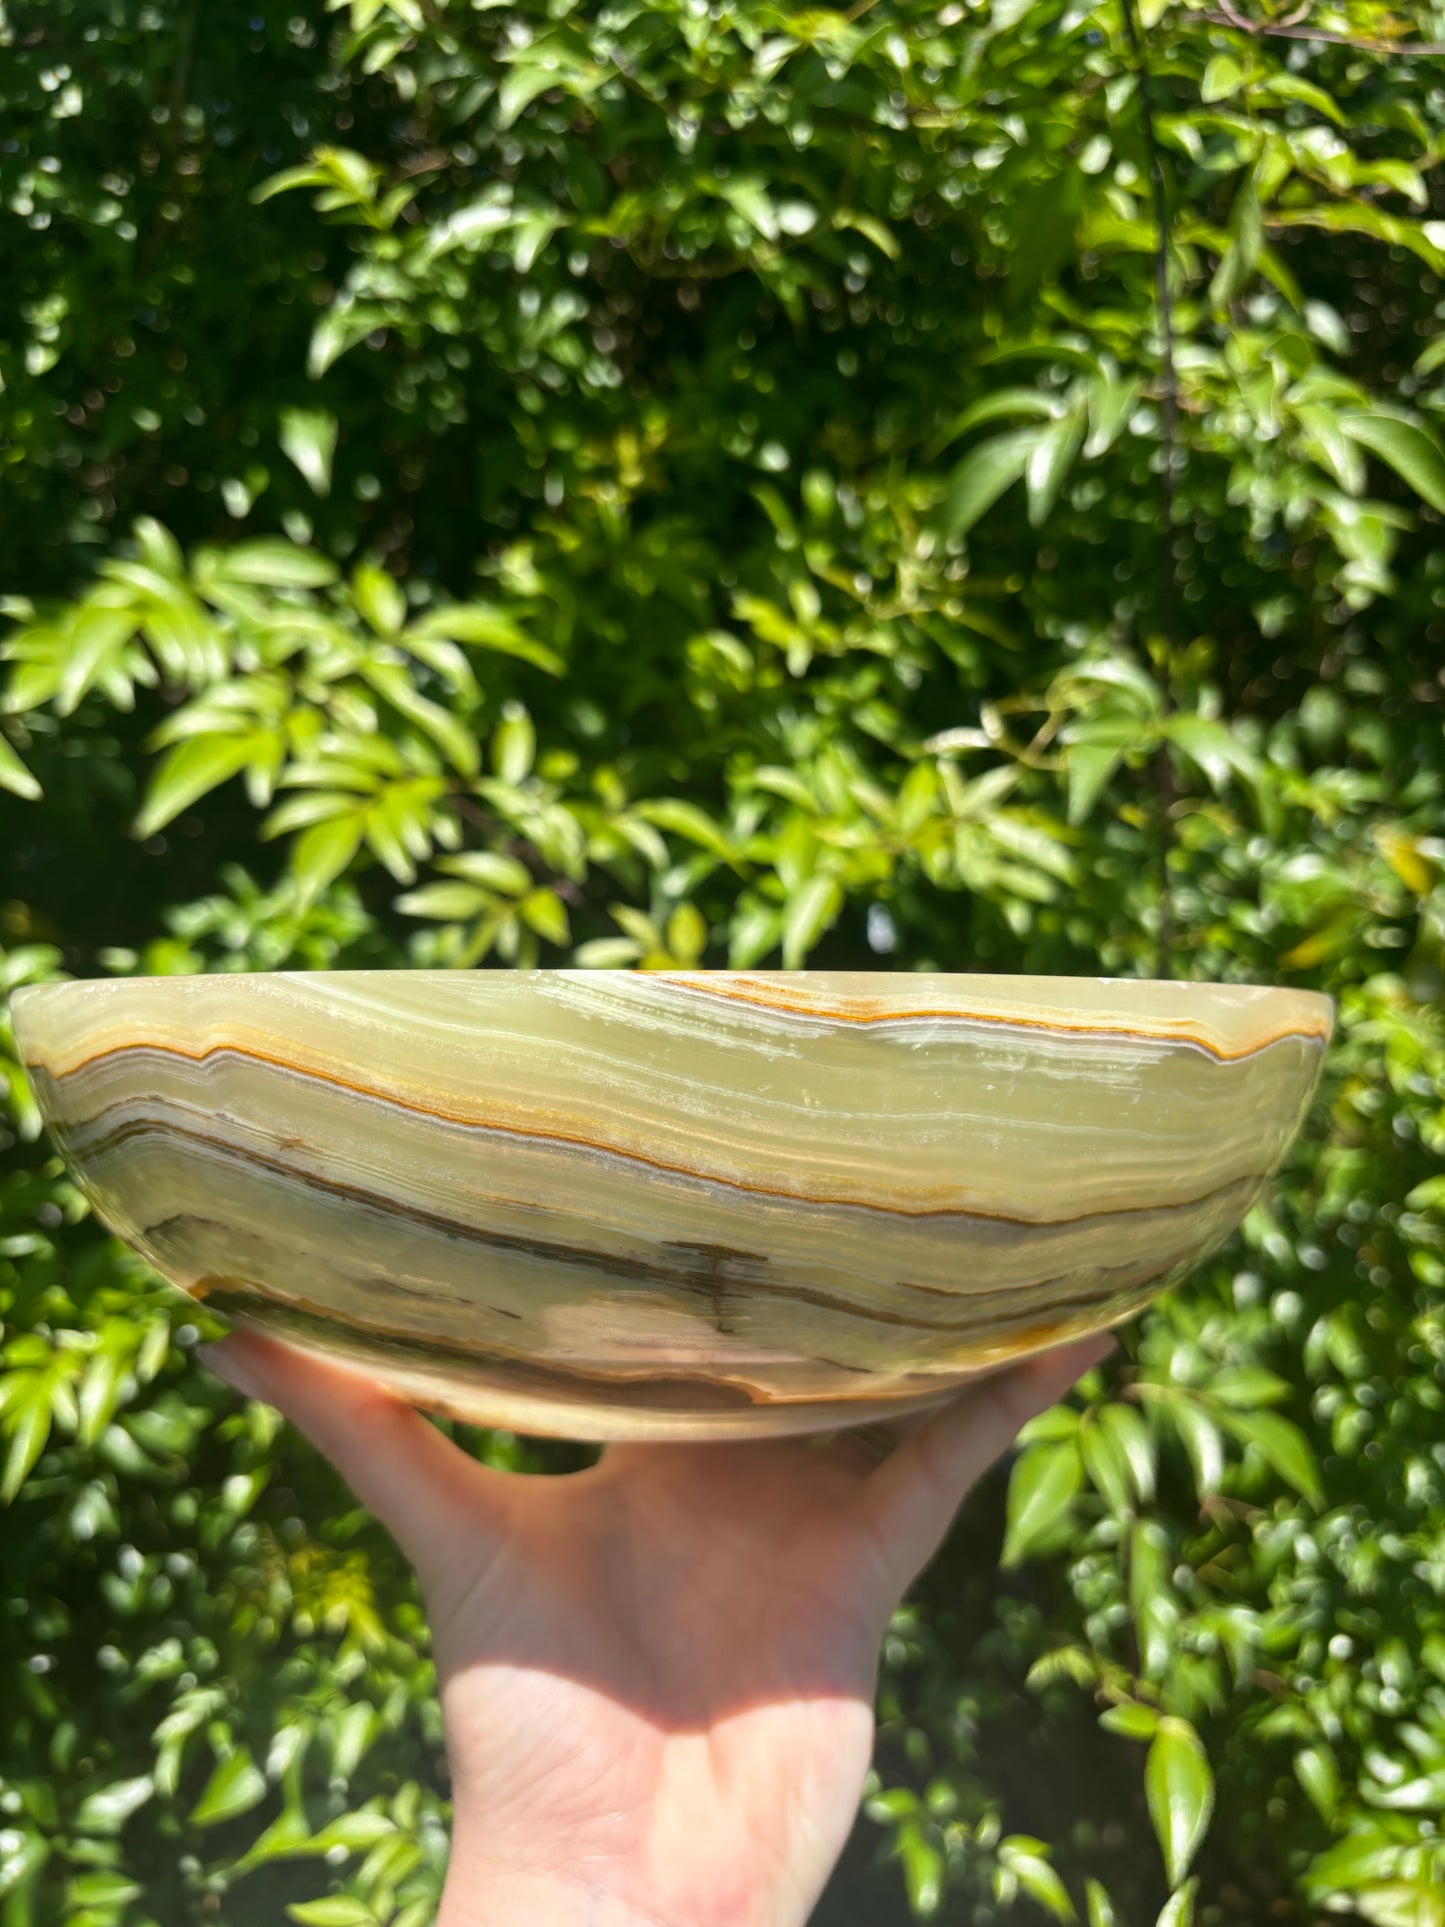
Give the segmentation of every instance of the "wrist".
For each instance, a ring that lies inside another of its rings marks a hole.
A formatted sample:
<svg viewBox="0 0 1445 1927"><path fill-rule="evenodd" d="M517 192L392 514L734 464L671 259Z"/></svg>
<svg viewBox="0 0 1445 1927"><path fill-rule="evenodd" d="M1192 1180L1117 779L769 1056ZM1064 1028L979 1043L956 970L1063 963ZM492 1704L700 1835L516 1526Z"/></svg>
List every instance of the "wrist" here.
<svg viewBox="0 0 1445 1927"><path fill-rule="evenodd" d="M550 1873L517 1873L498 1869L470 1867L453 1858L435 1927L665 1927L657 1916L637 1912L603 1881L590 1882ZM682 1922L669 1922L666 1927L682 1927Z"/></svg>
<svg viewBox="0 0 1445 1927"><path fill-rule="evenodd" d="M592 1861L583 1856L564 1866L509 1865L470 1849L464 1829L455 1833L442 1902L435 1927L805 1927L808 1908L795 1909L765 1891L765 1881L710 1880L703 1869L692 1870L684 1879L658 1882L657 1871L603 1857Z"/></svg>
<svg viewBox="0 0 1445 1927"><path fill-rule="evenodd" d="M454 1852L449 1866L442 1902L435 1927L702 1927L711 1927L714 1916L707 1910L672 1909L665 1914L638 1904L628 1893L628 1881L609 1870L558 1872L554 1870L525 1872L459 1860Z"/></svg>

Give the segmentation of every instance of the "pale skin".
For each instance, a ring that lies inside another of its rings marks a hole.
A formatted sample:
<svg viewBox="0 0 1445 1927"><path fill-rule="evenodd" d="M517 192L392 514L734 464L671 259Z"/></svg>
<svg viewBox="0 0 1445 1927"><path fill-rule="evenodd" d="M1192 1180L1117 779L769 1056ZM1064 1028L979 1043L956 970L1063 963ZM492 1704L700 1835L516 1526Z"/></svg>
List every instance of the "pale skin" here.
<svg viewBox="0 0 1445 1927"><path fill-rule="evenodd" d="M988 1378L906 1432L884 1460L849 1433L819 1442L610 1446L593 1468L560 1477L519 1477L480 1466L413 1410L357 1374L249 1331L207 1349L207 1364L236 1388L279 1408L326 1454L416 1567L430 1615L455 1798L452 1857L437 1927L804 1927L851 1830L870 1759L879 1647L892 1609L935 1552L963 1496L1023 1426L1111 1349L1106 1337L1080 1341Z"/></svg>

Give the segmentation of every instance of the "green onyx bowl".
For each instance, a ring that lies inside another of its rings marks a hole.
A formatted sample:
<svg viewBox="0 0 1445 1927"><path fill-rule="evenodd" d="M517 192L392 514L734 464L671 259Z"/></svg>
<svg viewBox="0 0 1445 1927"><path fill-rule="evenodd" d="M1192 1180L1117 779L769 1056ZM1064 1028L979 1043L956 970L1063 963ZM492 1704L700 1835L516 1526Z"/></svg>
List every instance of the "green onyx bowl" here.
<svg viewBox="0 0 1445 1927"><path fill-rule="evenodd" d="M1309 1105L1332 1024L1329 1000L1295 990L1160 982L866 973L414 972L237 975L67 983L26 988L12 1000L15 1033L52 1137L99 1216L178 1288L222 1314L359 1366L416 1404L470 1421L577 1439L724 1438L829 1430L927 1407L980 1371L1123 1320L1233 1231L1285 1154Z"/></svg>

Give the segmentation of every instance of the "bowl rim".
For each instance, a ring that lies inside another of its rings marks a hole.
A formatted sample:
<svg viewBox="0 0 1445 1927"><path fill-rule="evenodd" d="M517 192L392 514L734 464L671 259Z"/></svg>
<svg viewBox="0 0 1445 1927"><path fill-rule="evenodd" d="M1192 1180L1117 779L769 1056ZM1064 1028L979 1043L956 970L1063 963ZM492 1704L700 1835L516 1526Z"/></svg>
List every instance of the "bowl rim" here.
<svg viewBox="0 0 1445 1927"><path fill-rule="evenodd" d="M981 986L1036 986L1056 991L1080 984L1168 992L1251 992L1310 1000L1334 1009L1335 1000L1330 994L1304 986L1247 981L999 971L939 971L838 968L766 969L703 968L652 970L623 967L542 966L525 968L482 966L463 968L416 966L233 971L224 969L170 974L123 974L101 977L65 977L17 986L10 994L11 1001L42 989L182 985L202 980L249 983L282 980L369 979L530 982L537 979L638 979L663 982L718 981L800 984L809 980L856 981L875 989L921 983Z"/></svg>
<svg viewBox="0 0 1445 1927"><path fill-rule="evenodd" d="M411 985L432 980L458 986L468 982L519 997L555 984L630 980L702 991L714 987L718 1004L752 1005L780 1016L884 1026L943 1018L1018 1028L1132 1034L1131 1016L1138 1020L1141 1035L1168 1043L1170 1025L1193 1031L1218 1023L1274 1032L1257 1038L1244 1054L1290 1037L1325 1048L1333 1038L1337 1005L1327 993L1294 986L1133 977L1043 975L1027 973L806 970L697 970L651 971L560 967L524 970L484 967L470 970L397 968L346 970L211 971L181 975L70 979L19 987L10 997L22 1059L29 1055L20 1036L30 1003L70 997L152 995L179 1020L190 986L235 984L243 994L276 983ZM786 999L787 989L811 989L833 993L837 1008ZM1116 993L1111 1007L1075 995L1083 985ZM946 1002L930 1009L930 993ZM1142 992L1142 1009L1130 993ZM1180 1035L1171 1041L1203 1041Z"/></svg>

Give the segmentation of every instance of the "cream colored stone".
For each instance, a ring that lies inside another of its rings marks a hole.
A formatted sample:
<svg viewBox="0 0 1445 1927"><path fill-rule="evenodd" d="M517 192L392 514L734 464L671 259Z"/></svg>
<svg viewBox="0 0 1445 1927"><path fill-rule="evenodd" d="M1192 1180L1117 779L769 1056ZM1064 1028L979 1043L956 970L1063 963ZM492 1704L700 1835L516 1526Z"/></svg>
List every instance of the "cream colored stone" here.
<svg viewBox="0 0 1445 1927"><path fill-rule="evenodd" d="M1312 1096L1331 1022L1327 998L1253 987L950 975L485 971L233 975L34 986L13 999L15 1031L51 1132L101 1216L183 1290L234 1316L353 1359L415 1401L477 1421L579 1437L705 1437L824 1429L932 1402L981 1369L1125 1317L1233 1230L1285 1153Z"/></svg>

